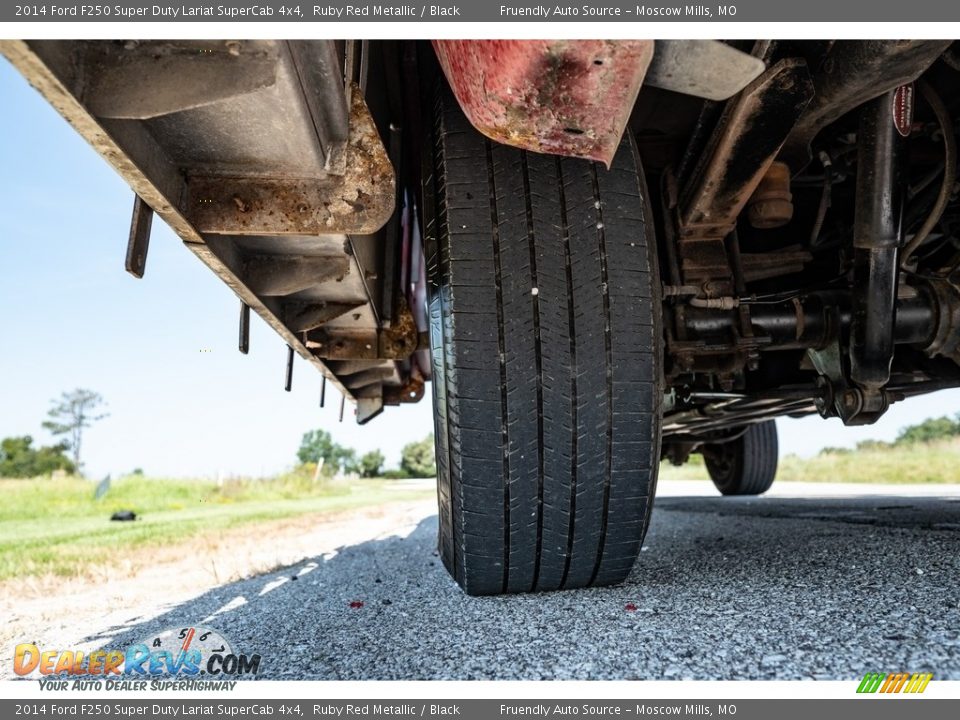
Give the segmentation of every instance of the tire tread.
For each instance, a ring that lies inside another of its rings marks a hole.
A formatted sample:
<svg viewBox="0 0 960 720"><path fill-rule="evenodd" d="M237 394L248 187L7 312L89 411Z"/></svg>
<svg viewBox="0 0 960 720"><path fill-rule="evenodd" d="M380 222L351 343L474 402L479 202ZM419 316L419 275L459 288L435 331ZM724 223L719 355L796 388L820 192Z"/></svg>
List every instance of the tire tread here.
<svg viewBox="0 0 960 720"><path fill-rule="evenodd" d="M645 190L632 138L625 138L609 172L585 161L536 154L494 144L472 129L447 89L437 95L432 159L424 194L424 231L428 260L440 519L439 554L456 581L470 594L538 591L616 583L625 579L638 553L648 520L658 464L660 416L660 366L659 305L651 280L656 248L650 248Z"/></svg>

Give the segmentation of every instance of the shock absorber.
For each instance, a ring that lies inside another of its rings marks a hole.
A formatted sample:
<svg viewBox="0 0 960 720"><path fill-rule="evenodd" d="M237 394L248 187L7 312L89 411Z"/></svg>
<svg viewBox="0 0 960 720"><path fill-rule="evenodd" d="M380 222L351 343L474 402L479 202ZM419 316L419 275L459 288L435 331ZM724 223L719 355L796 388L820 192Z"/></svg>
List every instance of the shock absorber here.
<svg viewBox="0 0 960 720"><path fill-rule="evenodd" d="M894 350L894 333L898 279L898 255L901 242L902 186L900 170L904 141L894 121L895 90L866 103L861 113L858 137L858 154L853 242L853 274L852 311L849 350L852 402L857 406L854 412L860 422L870 422L886 410L887 402L883 390L889 379Z"/></svg>

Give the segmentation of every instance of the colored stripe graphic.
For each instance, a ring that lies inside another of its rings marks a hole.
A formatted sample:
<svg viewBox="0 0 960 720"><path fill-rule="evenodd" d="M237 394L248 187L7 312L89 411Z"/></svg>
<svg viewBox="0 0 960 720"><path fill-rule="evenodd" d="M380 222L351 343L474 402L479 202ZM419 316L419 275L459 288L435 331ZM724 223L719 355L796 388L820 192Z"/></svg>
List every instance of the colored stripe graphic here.
<svg viewBox="0 0 960 720"><path fill-rule="evenodd" d="M869 694L878 692L884 694L906 693L915 694L923 693L933 676L929 673L890 673L886 674L880 673L866 673L856 691L856 692Z"/></svg>
<svg viewBox="0 0 960 720"><path fill-rule="evenodd" d="M898 673L893 675L890 683L890 687L885 691L888 693L899 693L909 676L905 673Z"/></svg>
<svg viewBox="0 0 960 720"><path fill-rule="evenodd" d="M857 690L857 693L875 693L879 688L885 676L885 675L878 673L867 673L864 677L860 685Z"/></svg>
<svg viewBox="0 0 960 720"><path fill-rule="evenodd" d="M923 693L933 676L929 673L925 674L915 674L914 679L912 679L910 684L905 692L914 693Z"/></svg>

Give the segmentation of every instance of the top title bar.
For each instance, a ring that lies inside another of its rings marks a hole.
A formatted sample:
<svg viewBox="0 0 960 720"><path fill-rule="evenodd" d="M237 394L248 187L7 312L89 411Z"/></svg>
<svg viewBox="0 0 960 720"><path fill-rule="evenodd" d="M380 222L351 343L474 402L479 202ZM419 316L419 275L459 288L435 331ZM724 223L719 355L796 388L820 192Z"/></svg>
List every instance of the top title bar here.
<svg viewBox="0 0 960 720"><path fill-rule="evenodd" d="M452 0L439 4L396 2L297 2L289 0L265 0L255 3L198 3L172 4L128 0L109 4L91 4L71 2L12 4L3 3L0 7L0 22L301 22L535 22L539 23L586 22L793 22L814 21L849 22L960 22L960 3L945 3L940 0L913 0L909 3L893 0L838 3L834 0L807 0L803 3L775 3L768 0L740 0L732 4L639 3L616 0L582 3L515 2L503 3L480 0Z"/></svg>

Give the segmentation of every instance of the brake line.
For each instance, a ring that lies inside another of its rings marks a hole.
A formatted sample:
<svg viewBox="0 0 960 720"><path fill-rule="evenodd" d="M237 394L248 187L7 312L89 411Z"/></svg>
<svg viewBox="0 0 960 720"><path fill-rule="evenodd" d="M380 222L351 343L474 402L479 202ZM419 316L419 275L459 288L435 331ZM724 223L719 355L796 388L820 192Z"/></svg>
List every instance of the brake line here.
<svg viewBox="0 0 960 720"><path fill-rule="evenodd" d="M905 268L911 256L927 238L933 229L939 222L949 202L956 178L957 154L956 140L951 116L943 101L933 88L925 81L917 82L920 92L932 109L942 132L944 144L945 160L943 179L938 197L925 222L903 250L901 257L901 266Z"/></svg>

